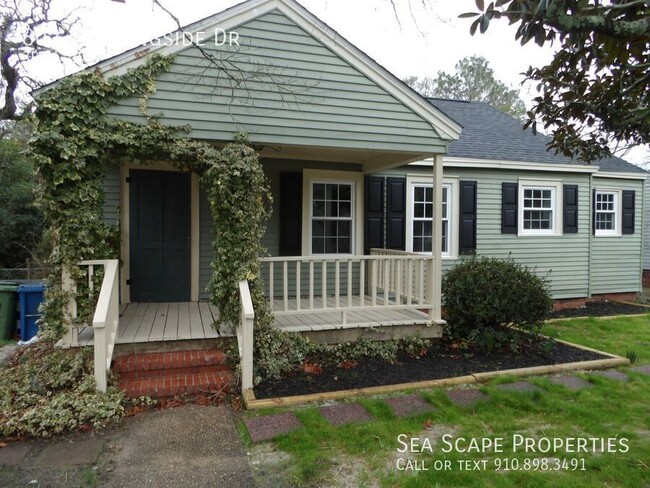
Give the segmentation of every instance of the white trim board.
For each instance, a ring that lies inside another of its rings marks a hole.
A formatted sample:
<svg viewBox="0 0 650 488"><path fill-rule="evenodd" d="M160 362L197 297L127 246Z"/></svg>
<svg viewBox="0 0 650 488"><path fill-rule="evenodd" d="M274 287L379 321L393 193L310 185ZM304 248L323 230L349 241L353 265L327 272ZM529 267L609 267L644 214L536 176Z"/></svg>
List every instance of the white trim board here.
<svg viewBox="0 0 650 488"><path fill-rule="evenodd" d="M451 168L478 168L497 169L520 170L554 172L566 172L591 174L599 171L598 167L589 165L560 164L540 163L517 161L506 161L487 159L463 158L443 156L443 166ZM409 164L413 166L420 166L431 167L433 163L431 159L427 159Z"/></svg>

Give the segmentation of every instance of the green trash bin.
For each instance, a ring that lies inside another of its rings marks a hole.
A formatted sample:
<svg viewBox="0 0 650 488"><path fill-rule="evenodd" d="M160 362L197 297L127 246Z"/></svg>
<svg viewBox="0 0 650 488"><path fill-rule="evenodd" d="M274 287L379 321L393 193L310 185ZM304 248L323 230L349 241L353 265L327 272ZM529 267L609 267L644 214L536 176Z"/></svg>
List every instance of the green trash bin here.
<svg viewBox="0 0 650 488"><path fill-rule="evenodd" d="M16 283L8 282L0 282L0 339L5 340L13 339L16 328L16 313L17 309L16 304L16 293L18 286Z"/></svg>

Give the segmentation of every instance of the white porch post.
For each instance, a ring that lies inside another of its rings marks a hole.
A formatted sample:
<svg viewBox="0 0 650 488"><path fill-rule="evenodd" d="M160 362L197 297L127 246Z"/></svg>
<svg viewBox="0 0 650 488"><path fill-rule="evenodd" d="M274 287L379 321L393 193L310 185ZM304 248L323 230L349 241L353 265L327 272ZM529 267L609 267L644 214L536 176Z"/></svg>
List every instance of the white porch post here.
<svg viewBox="0 0 650 488"><path fill-rule="evenodd" d="M64 306L64 317L66 322L67 328L63 338L63 343L65 347L78 346L78 328L73 325L73 321L77 316L76 289L76 284L72 277L68 268L64 266L62 273L62 287L63 291L72 293L68 301Z"/></svg>
<svg viewBox="0 0 650 488"><path fill-rule="evenodd" d="M434 202L432 229L432 256L430 261L427 286L430 304L432 304L429 314L429 320L433 322L441 321L441 264L442 242L442 219L440 218L442 209L442 192L443 170L443 155L435 154L433 164L433 204Z"/></svg>

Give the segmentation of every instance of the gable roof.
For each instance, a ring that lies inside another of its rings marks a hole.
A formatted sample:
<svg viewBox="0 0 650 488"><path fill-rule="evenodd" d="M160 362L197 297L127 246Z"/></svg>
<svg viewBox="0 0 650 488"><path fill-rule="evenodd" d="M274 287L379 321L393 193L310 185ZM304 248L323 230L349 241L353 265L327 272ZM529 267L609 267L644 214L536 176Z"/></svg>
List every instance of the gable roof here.
<svg viewBox="0 0 650 488"><path fill-rule="evenodd" d="M521 122L484 102L473 102L447 99L429 98L430 103L459 123L463 128L459 139L450 143L447 155L451 157L524 162L561 165L585 165L585 163L548 150L547 146L551 138L542 134L534 135L531 130L522 130ZM598 167L601 172L646 173L643 169L615 156L591 164Z"/></svg>
<svg viewBox="0 0 650 488"><path fill-rule="evenodd" d="M461 128L455 121L432 105L404 84L395 76L294 0L249 0L199 21L183 27L183 32L214 32L215 27L227 31L275 10L279 11L318 39L321 43L390 93L396 99L427 121L441 138L448 141L458 139ZM99 71L108 76L119 75L130 69L146 63L148 57L153 54L172 55L188 47L178 43L165 42L169 33L151 41L147 46L142 45L86 68L83 72ZM54 82L34 92L36 96L41 90L46 90L58 82ZM172 39L179 31L171 33Z"/></svg>

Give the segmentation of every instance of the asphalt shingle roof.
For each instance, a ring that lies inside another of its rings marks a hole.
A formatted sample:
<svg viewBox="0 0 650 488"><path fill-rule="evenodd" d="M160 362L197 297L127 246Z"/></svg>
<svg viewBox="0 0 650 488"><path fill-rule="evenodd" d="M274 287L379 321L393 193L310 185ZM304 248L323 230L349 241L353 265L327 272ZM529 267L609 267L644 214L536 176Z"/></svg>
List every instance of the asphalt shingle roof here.
<svg viewBox="0 0 650 488"><path fill-rule="evenodd" d="M453 157L554 164L585 164L562 155L546 150L550 137L540 134L534 135L531 130L522 130L521 122L484 102L474 102L429 98L429 102L463 127L459 140L450 142L448 155ZM615 156L594 163L604 172L647 173L642 169Z"/></svg>

